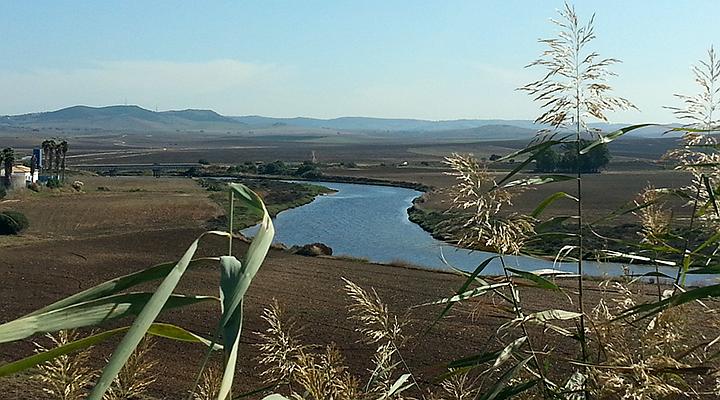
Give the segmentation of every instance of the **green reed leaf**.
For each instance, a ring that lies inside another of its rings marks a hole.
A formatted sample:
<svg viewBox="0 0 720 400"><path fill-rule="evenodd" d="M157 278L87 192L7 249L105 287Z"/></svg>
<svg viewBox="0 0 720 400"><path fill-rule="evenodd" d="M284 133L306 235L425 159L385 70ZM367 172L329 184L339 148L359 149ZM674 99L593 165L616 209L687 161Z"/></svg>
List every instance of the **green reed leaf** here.
<svg viewBox="0 0 720 400"><path fill-rule="evenodd" d="M61 356L91 347L119 334L126 332L131 327L127 327L117 328L86 337L33 355L4 365L0 366L0 377L14 374L33 367ZM210 341L184 329L175 325L155 323L148 330L148 334L156 336L186 342L199 343L207 346L210 345ZM216 349L222 349L222 346L216 346Z"/></svg>
<svg viewBox="0 0 720 400"><path fill-rule="evenodd" d="M58 309L23 317L0 325L0 343L10 342L24 339L36 334L98 325L108 321L132 315L138 315L148 303L154 294L150 293L129 293L110 296L82 303L75 304ZM217 297L207 296L170 295L164 305L158 309L158 313L164 310L210 301L217 301Z"/></svg>
<svg viewBox="0 0 720 400"><path fill-rule="evenodd" d="M600 145L609 143L634 130L650 126L655 126L658 124L645 123L647 124L642 124L634 125L622 128L606 135L602 135L597 139L587 146L580 150L580 155L586 154L594 148Z"/></svg>

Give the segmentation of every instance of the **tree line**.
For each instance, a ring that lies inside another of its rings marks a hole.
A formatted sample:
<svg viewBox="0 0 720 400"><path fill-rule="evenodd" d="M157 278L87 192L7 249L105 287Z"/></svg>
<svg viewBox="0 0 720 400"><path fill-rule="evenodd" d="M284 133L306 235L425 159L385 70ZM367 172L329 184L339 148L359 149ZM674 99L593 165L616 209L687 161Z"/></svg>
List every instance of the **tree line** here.
<svg viewBox="0 0 720 400"><path fill-rule="evenodd" d="M51 138L42 142L41 146L42 150L43 161L42 165L43 165L42 171L48 174L48 172L60 181L65 181L66 159L66 155L69 148L67 141L64 140L57 142ZM35 163L36 165L39 160L36 160Z"/></svg>
<svg viewBox="0 0 720 400"><path fill-rule="evenodd" d="M536 155L535 162L535 168L537 172L578 172L578 166L581 173L598 173L607 166L611 158L607 145L603 144L595 147L585 154L580 155L578 161L578 153L575 143L565 143L561 145L549 147ZM584 148L590 145L591 141L586 139L580 139L580 148Z"/></svg>

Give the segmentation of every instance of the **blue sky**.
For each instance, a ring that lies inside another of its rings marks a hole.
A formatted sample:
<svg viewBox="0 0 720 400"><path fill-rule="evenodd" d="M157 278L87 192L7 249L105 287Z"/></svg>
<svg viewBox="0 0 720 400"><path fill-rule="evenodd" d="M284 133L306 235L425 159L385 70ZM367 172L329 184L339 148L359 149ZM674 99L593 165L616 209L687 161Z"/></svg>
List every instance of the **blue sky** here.
<svg viewBox="0 0 720 400"><path fill-rule="evenodd" d="M476 118L533 119L540 113L528 96L513 89L537 78L542 71L522 68L543 50L537 39L553 35L554 28L548 21L562 5L562 1L509 0L505 1L281 1L267 0L182 2L158 1L0 1L0 115L56 109L75 104L100 105L130 103L153 109L209 108L228 115L304 116L326 118L351 115L435 119ZM597 39L592 46L603 56L623 59L615 68L614 92L633 101L642 111L611 114L613 122L671 122L672 115L661 107L676 104L671 94L696 92L689 67L704 55L710 45L720 46L720 1L712 0L575 1L581 18L585 20L595 11Z"/></svg>

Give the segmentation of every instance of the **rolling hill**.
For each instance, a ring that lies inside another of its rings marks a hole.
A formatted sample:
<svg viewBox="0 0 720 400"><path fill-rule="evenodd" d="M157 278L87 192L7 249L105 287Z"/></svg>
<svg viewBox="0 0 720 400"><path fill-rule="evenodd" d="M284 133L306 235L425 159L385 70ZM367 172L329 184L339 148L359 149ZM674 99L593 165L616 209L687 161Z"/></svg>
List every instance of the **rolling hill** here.
<svg viewBox="0 0 720 400"><path fill-rule="evenodd" d="M233 133L250 132L259 135L289 132L296 134L331 135L341 131L347 134L370 134L375 137L392 137L396 139L408 138L442 140L470 140L525 139L534 136L540 126L528 120L472 119L444 120L399 119L360 117L343 117L331 119L321 119L300 117L292 118L275 118L259 116L223 116L212 110L193 109L156 112L133 105L120 105L101 107L93 107L78 105L54 111L0 117L0 127L5 126L28 128L46 128L133 132L229 132ZM646 128L633 132L633 137L646 138L661 137L667 129L666 125ZM608 132L623 126L619 124L593 124L592 127Z"/></svg>
<svg viewBox="0 0 720 400"><path fill-rule="evenodd" d="M221 130L244 128L245 124L210 110L190 110L154 112L140 107L140 106L124 106L93 107L83 106L74 106L55 111L0 117L0 125L22 126L36 128L92 129L107 130L138 131L165 131L210 129Z"/></svg>

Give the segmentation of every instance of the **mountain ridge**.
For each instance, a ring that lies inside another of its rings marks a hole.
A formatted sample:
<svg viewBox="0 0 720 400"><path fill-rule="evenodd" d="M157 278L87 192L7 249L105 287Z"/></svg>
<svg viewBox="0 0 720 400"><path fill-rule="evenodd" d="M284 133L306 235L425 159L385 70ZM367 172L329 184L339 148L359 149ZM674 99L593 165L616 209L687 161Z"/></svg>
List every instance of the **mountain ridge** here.
<svg viewBox="0 0 720 400"><path fill-rule="evenodd" d="M89 129L135 131L141 132L152 131L245 131L253 129L278 129L282 127L291 127L323 131L376 132L390 134L427 133L461 133L462 137L476 135L483 138L495 127L510 137L519 138L530 137L542 127L529 120L477 119L431 120L404 118L387 118L348 116L326 119L303 117L278 118L255 115L237 116L226 116L208 109L193 109L158 111L149 110L136 105L116 105L97 107L82 105L76 105L56 110L43 112L0 116L0 125L39 128ZM637 131L635 136L646 137L657 137L667 130L663 125ZM626 125L618 124L592 124L592 126L605 131L611 131Z"/></svg>

